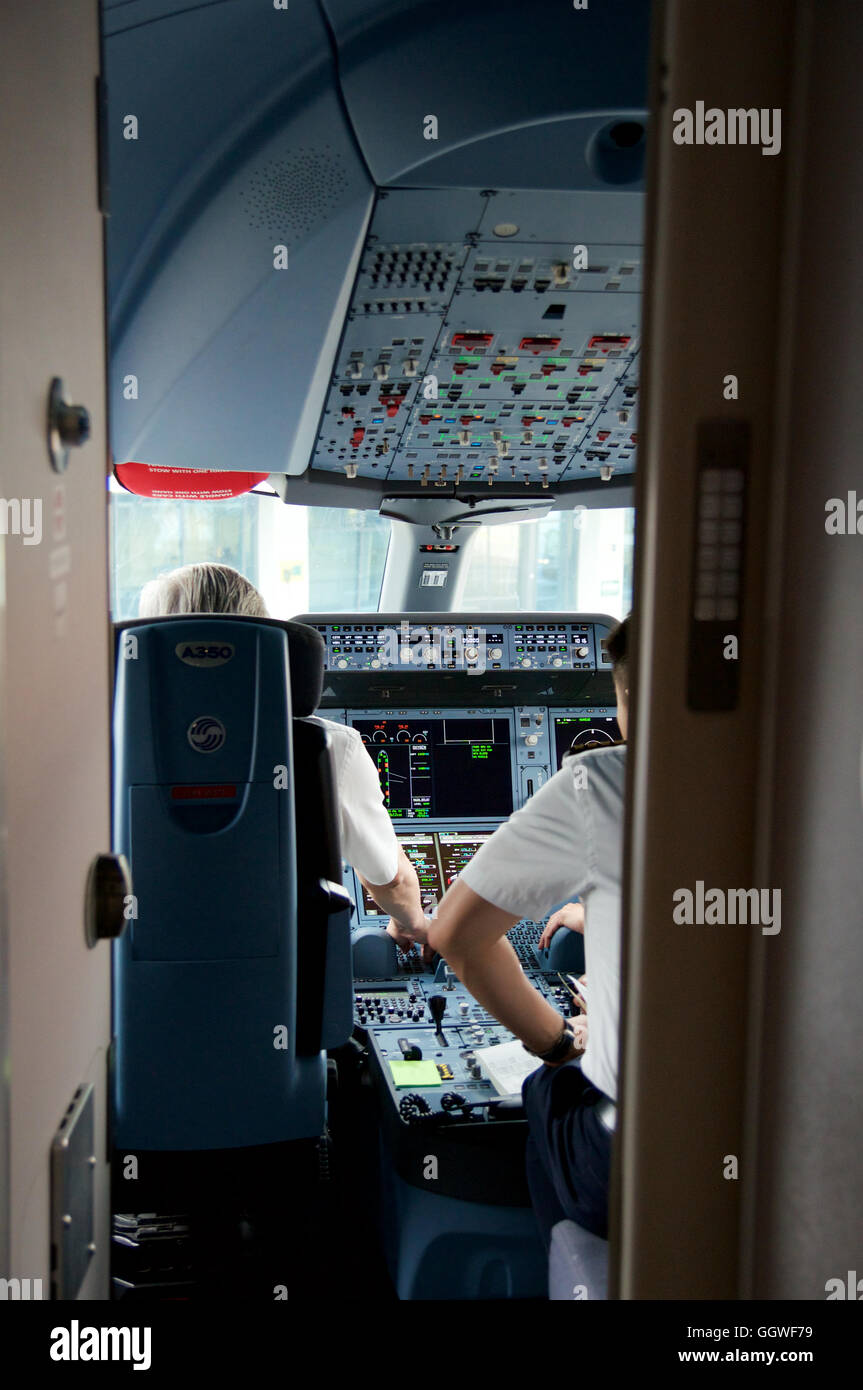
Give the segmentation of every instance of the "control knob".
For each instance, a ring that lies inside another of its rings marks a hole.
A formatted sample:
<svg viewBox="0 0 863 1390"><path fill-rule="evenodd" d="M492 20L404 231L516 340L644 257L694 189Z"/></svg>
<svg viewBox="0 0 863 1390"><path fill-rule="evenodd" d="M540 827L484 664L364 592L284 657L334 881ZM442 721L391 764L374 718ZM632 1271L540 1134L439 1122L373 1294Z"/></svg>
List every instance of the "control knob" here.
<svg viewBox="0 0 863 1390"><path fill-rule="evenodd" d="M531 747L536 746L539 741L539 735L531 733L525 736L524 740L527 746Z"/></svg>
<svg viewBox="0 0 863 1390"><path fill-rule="evenodd" d="M501 660L502 655L502 649L499 647L492 647L489 654L493 661Z"/></svg>
<svg viewBox="0 0 863 1390"><path fill-rule="evenodd" d="M579 646L576 650L576 655L581 658L587 657L589 653L589 648L586 646Z"/></svg>
<svg viewBox="0 0 863 1390"><path fill-rule="evenodd" d="M339 669L346 669L348 666L348 662L346 658L343 657L338 660L336 664Z"/></svg>

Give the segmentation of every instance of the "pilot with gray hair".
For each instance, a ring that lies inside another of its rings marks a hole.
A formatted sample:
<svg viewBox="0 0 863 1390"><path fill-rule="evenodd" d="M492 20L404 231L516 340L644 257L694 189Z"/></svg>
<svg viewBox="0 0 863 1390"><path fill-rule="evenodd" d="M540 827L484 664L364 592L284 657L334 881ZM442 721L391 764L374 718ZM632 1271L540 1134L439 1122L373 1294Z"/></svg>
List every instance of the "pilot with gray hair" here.
<svg viewBox="0 0 863 1390"><path fill-rule="evenodd" d="M425 944L427 921L423 912L419 884L415 868L399 844L384 804L377 771L357 730L323 718L320 722L329 736L337 795L342 856L352 865L371 897L390 918L387 930L400 946L408 949L413 942ZM189 564L151 580L143 587L139 600L140 618L199 613L216 613L265 618L270 617L261 594L244 576L230 566L213 563Z"/></svg>

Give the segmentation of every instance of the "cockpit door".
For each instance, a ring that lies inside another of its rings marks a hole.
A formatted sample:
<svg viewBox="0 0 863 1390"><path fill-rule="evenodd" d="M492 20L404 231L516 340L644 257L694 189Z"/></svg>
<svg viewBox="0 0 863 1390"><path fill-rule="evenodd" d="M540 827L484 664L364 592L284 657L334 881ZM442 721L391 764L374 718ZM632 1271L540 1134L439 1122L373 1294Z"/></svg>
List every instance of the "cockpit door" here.
<svg viewBox="0 0 863 1390"><path fill-rule="evenodd" d="M756 852L758 778L764 705L763 662L770 623L765 603L777 431L776 413L786 194L796 129L788 118L793 92L795 7L784 0L663 0L655 6L645 331L642 372L645 405L637 486L637 598L625 950L617 1294L627 1299L734 1299L741 1288L741 1230L748 1054L753 1040L746 1016L759 941L782 952L782 937L769 936L776 883L764 880ZM759 920L742 923L741 909L753 910L752 889L758 889Z"/></svg>
<svg viewBox="0 0 863 1390"><path fill-rule="evenodd" d="M55 0L49 4L3 4L0 201L0 396L2 636L0 640L2 827L2 865L0 1022L2 1026L0 1137L2 1276L13 1281L8 1297L50 1297L52 1241L56 1249L55 1289L61 1298L105 1299L108 1295L108 1169L106 1161L106 1083L109 1036L109 947L85 941L85 890L94 856L109 849L109 664L103 248L97 137L99 14L96 0ZM49 397L55 410L49 430Z"/></svg>

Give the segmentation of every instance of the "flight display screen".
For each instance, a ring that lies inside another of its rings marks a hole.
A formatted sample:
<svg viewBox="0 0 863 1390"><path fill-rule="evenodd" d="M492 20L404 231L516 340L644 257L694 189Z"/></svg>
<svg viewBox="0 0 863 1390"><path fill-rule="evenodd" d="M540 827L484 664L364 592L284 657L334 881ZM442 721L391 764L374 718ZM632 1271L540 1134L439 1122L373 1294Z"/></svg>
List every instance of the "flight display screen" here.
<svg viewBox="0 0 863 1390"><path fill-rule="evenodd" d="M612 744L620 740L620 732L617 720L612 716L598 716L588 714L580 715L555 716L553 722L556 768L560 771L565 754L595 744L602 746Z"/></svg>
<svg viewBox="0 0 863 1390"><path fill-rule="evenodd" d="M398 842L415 867L418 878L423 911L426 915L430 914L442 896L441 875L433 834L398 835ZM363 886L362 888L364 915L368 917L389 915L382 912Z"/></svg>
<svg viewBox="0 0 863 1390"><path fill-rule="evenodd" d="M449 832L444 831L410 834L398 833L398 842L414 865L418 875L423 911L429 916L441 898L481 846L491 837L491 830L480 833ZM374 901L362 884L363 916L367 918L382 918L387 916Z"/></svg>
<svg viewBox="0 0 863 1390"><path fill-rule="evenodd" d="M480 847L490 838L491 832L474 835L467 835L460 832L448 832L440 831L438 835L439 849L444 890L448 890L463 869L471 860Z"/></svg>
<svg viewBox="0 0 863 1390"><path fill-rule="evenodd" d="M351 719L354 728L359 732L378 771L385 806L393 819L484 818L504 818L513 811L513 776L510 720L504 716Z"/></svg>

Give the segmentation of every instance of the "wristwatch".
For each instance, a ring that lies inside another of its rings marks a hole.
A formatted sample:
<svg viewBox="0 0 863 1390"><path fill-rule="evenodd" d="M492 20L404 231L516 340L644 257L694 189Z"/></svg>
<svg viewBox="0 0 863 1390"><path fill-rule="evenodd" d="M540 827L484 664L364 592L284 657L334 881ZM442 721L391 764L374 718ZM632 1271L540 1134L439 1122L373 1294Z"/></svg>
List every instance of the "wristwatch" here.
<svg viewBox="0 0 863 1390"><path fill-rule="evenodd" d="M568 1024L564 1022L561 1034L553 1046L544 1052L537 1052L530 1048L525 1043L521 1044L529 1054L548 1064L554 1064L563 1060L575 1045L575 1037L574 1033Z"/></svg>

